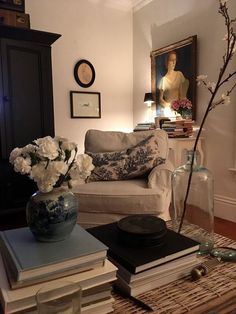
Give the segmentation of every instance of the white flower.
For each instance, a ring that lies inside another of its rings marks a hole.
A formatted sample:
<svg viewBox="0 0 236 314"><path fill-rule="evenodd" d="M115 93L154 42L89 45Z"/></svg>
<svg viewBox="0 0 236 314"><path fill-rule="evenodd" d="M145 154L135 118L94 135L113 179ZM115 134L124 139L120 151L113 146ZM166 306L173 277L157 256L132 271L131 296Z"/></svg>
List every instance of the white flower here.
<svg viewBox="0 0 236 314"><path fill-rule="evenodd" d="M55 137L55 139L56 141L61 142L61 147L63 150L67 150L71 151L75 149L76 147L77 149L77 144L73 142L69 142L69 140L65 138L59 136Z"/></svg>
<svg viewBox="0 0 236 314"><path fill-rule="evenodd" d="M78 155L77 159L70 172L70 176L72 180L77 180L80 178L84 180L90 175L92 170L94 169L94 165L92 163L92 159L89 155L85 154L81 154L79 155Z"/></svg>
<svg viewBox="0 0 236 314"><path fill-rule="evenodd" d="M223 94L221 95L222 103L223 104L228 105L230 102L230 96Z"/></svg>
<svg viewBox="0 0 236 314"><path fill-rule="evenodd" d="M14 160L14 169L16 172L20 172L22 174L29 174L31 170L31 162L30 158L24 158L20 156L18 157Z"/></svg>
<svg viewBox="0 0 236 314"><path fill-rule="evenodd" d="M199 81L203 81L207 79L207 75L205 75L201 74L203 75L198 75L196 80Z"/></svg>
<svg viewBox="0 0 236 314"><path fill-rule="evenodd" d="M216 87L216 83L214 82L208 82L207 84L207 88L211 90L213 93Z"/></svg>
<svg viewBox="0 0 236 314"><path fill-rule="evenodd" d="M46 163L41 163L33 166L31 171L30 176L37 184L38 187L40 191L44 192L48 192L52 190L54 185L55 185L60 175L60 173L56 172L54 166L53 168L53 164L49 164L47 168L46 165Z"/></svg>
<svg viewBox="0 0 236 314"><path fill-rule="evenodd" d="M15 159L21 155L22 151L22 149L17 147L15 148L14 148L10 154L9 160L11 164L13 164Z"/></svg>
<svg viewBox="0 0 236 314"><path fill-rule="evenodd" d="M55 187L65 186L70 188L80 183L84 182L86 178L90 175L93 168L92 159L91 157L85 154L77 155L77 144L68 140L67 138L59 137L51 138L49 135L43 138L40 138L34 141L35 145L29 144L21 148L16 148L11 152L9 160L14 166L14 170L22 174L26 174L37 183L38 189L43 192L50 192Z"/></svg>
<svg viewBox="0 0 236 314"><path fill-rule="evenodd" d="M39 163L33 166L32 167L30 174L30 178L37 182L38 181L40 180L45 170L46 166L46 162L41 162L43 163Z"/></svg>
<svg viewBox="0 0 236 314"><path fill-rule="evenodd" d="M68 165L62 161L56 161L54 162L49 164L48 169L49 170L56 173L59 176L61 174L65 175L68 169Z"/></svg>
<svg viewBox="0 0 236 314"><path fill-rule="evenodd" d="M198 75L196 79L197 83L197 85L199 85L207 79L207 75Z"/></svg>
<svg viewBox="0 0 236 314"><path fill-rule="evenodd" d="M47 193L53 190L53 183L51 182L45 181L41 181L37 183L39 190L44 193Z"/></svg>
<svg viewBox="0 0 236 314"><path fill-rule="evenodd" d="M220 0L220 3L221 5L225 5L228 0Z"/></svg>
<svg viewBox="0 0 236 314"><path fill-rule="evenodd" d="M26 146L22 148L22 155L26 155L30 153L35 153L37 148L37 146L35 145L30 144L26 145Z"/></svg>
<svg viewBox="0 0 236 314"><path fill-rule="evenodd" d="M39 154L39 156L47 158L51 160L53 160L58 157L58 147L57 142L53 140L50 136L48 136L46 137L37 139L35 142L38 146L37 150L37 154Z"/></svg>

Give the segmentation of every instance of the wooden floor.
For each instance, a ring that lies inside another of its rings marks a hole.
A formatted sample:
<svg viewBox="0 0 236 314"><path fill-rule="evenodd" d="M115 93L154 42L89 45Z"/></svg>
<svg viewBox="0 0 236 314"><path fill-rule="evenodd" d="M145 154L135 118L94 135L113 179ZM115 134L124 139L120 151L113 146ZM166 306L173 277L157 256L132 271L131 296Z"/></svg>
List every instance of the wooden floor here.
<svg viewBox="0 0 236 314"><path fill-rule="evenodd" d="M214 222L214 232L225 236L236 241L236 223L229 221L228 221L218 218L215 217Z"/></svg>

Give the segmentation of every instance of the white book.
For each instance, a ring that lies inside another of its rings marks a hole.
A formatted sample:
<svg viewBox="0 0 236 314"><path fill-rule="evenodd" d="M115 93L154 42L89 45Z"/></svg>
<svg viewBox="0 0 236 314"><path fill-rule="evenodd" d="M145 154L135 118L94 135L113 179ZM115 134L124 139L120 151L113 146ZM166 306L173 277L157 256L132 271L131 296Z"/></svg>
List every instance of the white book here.
<svg viewBox="0 0 236 314"><path fill-rule="evenodd" d="M118 275L117 276L118 279L115 283L118 287L127 293L132 296L136 296L143 293L162 286L187 276L189 275L194 266L198 264L197 262L195 265L193 264L190 266L188 266L184 269L179 270L175 270L158 278L154 278L145 283L140 283L139 285L133 284L128 284L123 278Z"/></svg>
<svg viewBox="0 0 236 314"><path fill-rule="evenodd" d="M138 273L134 274L130 272L124 267L116 261L113 259L109 257L109 259L112 263L116 265L118 269L117 274L124 279L127 283L138 282L139 282L147 278L151 278L154 276L158 276L163 275L169 272L174 269L178 269L179 270L184 268L190 264L194 263L192 264L201 263L201 260L197 257L196 253L192 253L182 257L180 257L172 261L156 266Z"/></svg>
<svg viewBox="0 0 236 314"><path fill-rule="evenodd" d="M47 283L40 283L30 286L21 288L14 290L10 290L10 289L2 258L0 255L0 299L4 313L14 313L18 311L32 308L36 306L35 295L38 290ZM80 273L75 274L65 277L53 280L54 283L64 280L78 283L82 287L82 291L116 280L116 272L117 268L110 262L106 259L104 266Z"/></svg>
<svg viewBox="0 0 236 314"><path fill-rule="evenodd" d="M111 296L109 299L98 301L98 302L81 308L81 314L105 314L113 312L113 304L114 300ZM26 310L28 311L23 314L38 314L38 313L35 307L34 309L30 310L32 309Z"/></svg>
<svg viewBox="0 0 236 314"><path fill-rule="evenodd" d="M76 224L70 236L63 241L53 242L44 242L36 241L32 233L28 227L14 229L2 231L0 233L0 245L1 251L11 271L12 277L12 282L17 281L25 282L39 279L42 280L46 277L53 276L61 277L64 272L72 272L76 273L82 269L83 272L86 267L92 269L94 264L98 264L102 265L106 257L107 247L99 241L77 224ZM30 259L28 253L30 252Z"/></svg>

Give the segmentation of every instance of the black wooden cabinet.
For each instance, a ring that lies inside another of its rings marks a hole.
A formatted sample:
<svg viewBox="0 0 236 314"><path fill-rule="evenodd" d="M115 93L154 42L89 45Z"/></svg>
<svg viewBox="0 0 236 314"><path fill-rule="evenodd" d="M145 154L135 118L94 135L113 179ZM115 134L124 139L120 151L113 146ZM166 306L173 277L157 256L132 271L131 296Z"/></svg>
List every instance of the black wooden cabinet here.
<svg viewBox="0 0 236 314"><path fill-rule="evenodd" d="M29 143L34 139L48 135L54 136L54 120L52 81L51 44L61 36L58 34L4 26L0 26L0 227L3 220L8 216L9 220L13 218L13 213L20 211L24 212L25 205L29 197L36 189L35 184L28 178L14 172L8 161L9 155L13 148L23 146Z"/></svg>

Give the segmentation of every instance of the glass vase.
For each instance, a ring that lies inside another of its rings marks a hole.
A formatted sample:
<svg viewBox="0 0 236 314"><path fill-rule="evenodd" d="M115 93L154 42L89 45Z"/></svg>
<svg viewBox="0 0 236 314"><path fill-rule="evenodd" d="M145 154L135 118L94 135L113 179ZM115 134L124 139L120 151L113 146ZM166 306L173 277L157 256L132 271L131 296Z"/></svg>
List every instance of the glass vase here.
<svg viewBox="0 0 236 314"><path fill-rule="evenodd" d="M172 175L172 210L171 212L173 229L192 238L200 243L200 248L199 252L203 254L208 252L214 247L214 221L213 198L213 178L211 172L207 169L199 165L197 155L197 153L192 151L187 151L187 160L186 164L177 168ZM190 173L192 160L193 158L192 175L183 222L180 229L181 221L181 217L183 216L184 204Z"/></svg>
<svg viewBox="0 0 236 314"><path fill-rule="evenodd" d="M63 240L69 236L73 229L75 225L77 220L78 206L78 202L77 198L70 190L63 188L54 188L51 192L45 193L38 191L32 195L26 206L26 219L29 227L31 231L37 240L45 242L52 242L59 241Z"/></svg>

